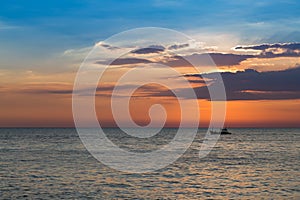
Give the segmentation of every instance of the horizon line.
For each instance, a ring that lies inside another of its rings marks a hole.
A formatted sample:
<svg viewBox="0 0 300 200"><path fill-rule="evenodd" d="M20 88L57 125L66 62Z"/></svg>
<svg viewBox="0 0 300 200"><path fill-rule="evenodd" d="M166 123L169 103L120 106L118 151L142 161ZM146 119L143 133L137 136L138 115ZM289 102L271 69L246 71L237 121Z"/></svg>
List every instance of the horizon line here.
<svg viewBox="0 0 300 200"><path fill-rule="evenodd" d="M26 128L47 128L68 128L72 129L83 128L100 128L98 127L84 127L66 126L4 126L0 126L0 129L6 129L21 128L19 129ZM244 126L235 126L233 127L225 126L223 127L218 127L221 128L228 128L232 129L247 128L254 128L252 129L259 128L266 128L270 129L275 128L283 128L281 129L290 128L300 128L300 126L288 126L290 127L284 126L277 126L279 127L273 126L275 127L265 126L250 127ZM184 129L198 128L199 129L208 129L209 127L200 126L198 127L181 127ZM104 129L113 128L119 128L120 130L120 127L112 126L107 126L103 127L99 127ZM172 126L168 127L162 127L162 129L165 128L179 129L177 128L180 128L175 126ZM121 127L124 128L138 128L136 127ZM149 129L154 128L161 128L159 127L149 127ZM141 128L143 128L142 126Z"/></svg>

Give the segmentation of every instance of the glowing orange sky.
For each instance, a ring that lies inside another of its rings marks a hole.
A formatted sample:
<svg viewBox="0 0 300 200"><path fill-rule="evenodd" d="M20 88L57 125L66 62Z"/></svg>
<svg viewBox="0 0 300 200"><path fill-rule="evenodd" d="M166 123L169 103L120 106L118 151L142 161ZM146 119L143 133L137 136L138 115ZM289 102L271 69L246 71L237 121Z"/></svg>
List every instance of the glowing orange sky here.
<svg viewBox="0 0 300 200"><path fill-rule="evenodd" d="M0 127L57 127L68 127L73 126L72 110L71 103L72 99L70 94L39 94L17 93L9 92L1 96L0 101L1 106L0 119ZM230 127L299 127L300 111L300 100L263 100L259 101L227 101L227 108L226 125ZM134 120L140 124L145 124L149 122L148 113L148 106L155 102L153 99L140 99L132 102L131 112ZM167 122L167 126L177 126L180 120L180 111L177 106L176 100L169 99L163 103L166 107L169 116ZM99 118L102 125L108 126L112 126L112 116L109 107L109 100L97 99L97 111L103 113ZM205 100L199 100L200 114L200 126L204 127L208 125L210 118L210 102Z"/></svg>
<svg viewBox="0 0 300 200"><path fill-rule="evenodd" d="M53 73L39 73L32 71L10 70L0 71L0 91L1 95L0 102L1 107L0 118L0 127L70 127L74 126L72 114L72 91L76 68L59 74ZM225 125L231 127L300 127L300 99L289 99L287 100L233 100L227 102L227 112ZM178 126L180 119L180 111L177 100L171 97L151 97L146 97L132 98L130 105L130 110L132 117L137 124L146 125L149 121L148 111L152 104L159 103L165 106L168 117L165 126L174 127ZM246 69L254 69L261 71L283 70L294 66L300 61L299 57L277 57L272 59L262 58L250 58L243 61L239 64L228 66L219 66L219 71L231 71L233 72ZM110 98L98 96L96 99L96 108L100 124L109 127L115 125L111 112L110 105ZM209 101L200 98L199 102L200 114L199 122L201 127L206 127L209 123L211 115L211 106ZM124 71L120 70L112 70L104 81L107 83L114 83ZM182 73L193 73L192 69L182 66L176 69ZM194 76L189 80L197 80ZM193 83L194 87L201 85Z"/></svg>

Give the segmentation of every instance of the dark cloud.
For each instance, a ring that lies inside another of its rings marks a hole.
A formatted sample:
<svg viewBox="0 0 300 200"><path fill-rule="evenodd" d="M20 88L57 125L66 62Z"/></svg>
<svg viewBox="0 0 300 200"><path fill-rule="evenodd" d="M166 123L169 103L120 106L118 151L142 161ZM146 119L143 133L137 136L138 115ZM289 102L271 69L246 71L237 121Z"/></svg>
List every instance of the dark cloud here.
<svg viewBox="0 0 300 200"><path fill-rule="evenodd" d="M242 46L238 46L234 48L237 49L253 50L265 50L271 48L281 48L295 50L300 50L300 43L277 43L275 44L262 44L258 45Z"/></svg>
<svg viewBox="0 0 300 200"><path fill-rule="evenodd" d="M152 45L150 46L145 48L141 48L131 51L131 53L138 54L143 54L158 53L163 52L165 49L166 48L160 45Z"/></svg>
<svg viewBox="0 0 300 200"><path fill-rule="evenodd" d="M187 44L175 44L168 47L168 50L175 50L189 47L189 44L185 43Z"/></svg>
<svg viewBox="0 0 300 200"><path fill-rule="evenodd" d="M195 54L184 56L176 56L166 57L162 61L154 62L172 67L193 67L192 63L196 66L228 66L237 65L241 62L249 58L253 58L255 56L251 55L228 54L216 53L210 53L206 54ZM148 63L155 63L146 59L139 58L135 58L131 57L133 58L119 58L113 61L108 61L110 60L104 61L99 61L95 62L98 64L111 65L124 65L131 64ZM146 49L142 49L142 51L149 52L151 51L153 54L153 51L151 50Z"/></svg>
<svg viewBox="0 0 300 200"><path fill-rule="evenodd" d="M162 63L169 66L174 67L188 66L192 66L191 63L195 64L197 66L215 66L213 65L222 66L228 66L237 65L241 62L249 58L255 57L251 55L227 54L217 53L209 53L207 54L195 54L184 56L174 56L172 57L168 60Z"/></svg>
<svg viewBox="0 0 300 200"><path fill-rule="evenodd" d="M224 66L237 65L241 62L249 58L251 58L254 56L250 55L246 55L230 54L212 53L209 54L217 66Z"/></svg>
<svg viewBox="0 0 300 200"><path fill-rule="evenodd" d="M65 94L66 95L75 94L83 96L87 96L94 95L95 91L95 89L93 88L86 88L78 90L73 90L71 85L70 89L50 88L45 88L48 86L44 86L44 88L28 88L17 90L16 92L24 93L37 94L57 94L61 95ZM102 84L96 88L96 93L97 96L104 95L110 96L112 91L116 89L114 84ZM125 84L127 85L122 85L118 86L118 90L124 90L129 89L136 88L136 85L132 84ZM155 90L156 87L149 85L144 87L152 90Z"/></svg>
<svg viewBox="0 0 300 200"><path fill-rule="evenodd" d="M71 89L26 89L18 91L24 93L39 94L60 94L58 95L65 94L72 94L73 90Z"/></svg>
<svg viewBox="0 0 300 200"><path fill-rule="evenodd" d="M237 50L242 50L240 49L247 50L257 50L261 51L259 56L256 57L262 58L266 58L283 57L296 57L300 56L300 43L277 43L275 44L263 44L259 45L243 46L238 46L234 48Z"/></svg>
<svg viewBox="0 0 300 200"><path fill-rule="evenodd" d="M236 73L227 72L221 73L226 90L227 100L271 100L294 99L300 99L300 66L298 67L282 71L262 72L258 72L254 70L250 69L245 71L241 71ZM208 87L212 89L218 85L220 80L216 80L216 73L211 73L209 74L202 74L186 75L186 77L193 77L193 81L195 80L195 76L199 78L200 83L203 83L203 78L208 80L209 86L203 86L198 87L194 88L196 94L198 99L206 99L210 100L209 92L208 91ZM167 97L172 95L170 91L153 91L148 96L163 96ZM193 97L187 95L187 89L179 89L178 91L181 97L188 99Z"/></svg>
<svg viewBox="0 0 300 200"><path fill-rule="evenodd" d="M300 53L298 49L298 51L289 50L285 50L281 53L277 53L276 50L272 50L268 51L263 51L258 58L268 58L285 57L300 57Z"/></svg>
<svg viewBox="0 0 300 200"><path fill-rule="evenodd" d="M107 44L102 43L98 45L107 49L112 50L121 49L118 47L112 46L108 44Z"/></svg>
<svg viewBox="0 0 300 200"><path fill-rule="evenodd" d="M300 67L294 68L282 71L260 72L251 69L241 72L234 73L228 72L221 73L226 90L228 100L253 100L276 99L295 99L300 98ZM204 98L207 94L207 88L203 87L196 88L198 97ZM215 77L215 73L203 75L208 79L212 79ZM212 85L216 83L212 83Z"/></svg>
<svg viewBox="0 0 300 200"><path fill-rule="evenodd" d="M300 43L278 43L274 44L264 44L248 46L239 46L235 47L235 50L256 50L260 51L260 55L231 54L233 53L195 53L190 55L180 56L176 55L168 57L162 60L157 62L171 67L181 67L185 66L192 67L191 63L197 66L228 66L239 65L241 62L250 58L264 58L287 57L300 57ZM98 61L97 64L123 65L129 64L148 63L152 63L152 61L146 59L138 58L130 57L132 58L120 58L113 61ZM130 51L135 54L144 54L159 53L165 51L165 47L158 45L153 45L145 48L141 48ZM184 48L189 46L189 44L175 44L166 48L170 49L175 49ZM115 47L105 44L99 44L102 46L110 49Z"/></svg>
<svg viewBox="0 0 300 200"><path fill-rule="evenodd" d="M126 65L143 63L147 64L148 63L157 63L165 65L172 67L193 67L192 63L196 66L228 66L237 65L241 62L249 58L253 58L255 56L251 55L226 54L218 53L210 53L206 54L195 54L184 56L176 56L166 57L162 60L157 62L153 62L153 61L147 59L130 57L131 58L119 58L115 60L97 61L96 64L111 65ZM142 51L150 53L151 52L153 53L154 51L147 49L139 49Z"/></svg>
<svg viewBox="0 0 300 200"><path fill-rule="evenodd" d="M118 58L118 59L110 61L109 60L107 61L97 61L96 64L113 65L125 65L134 64L149 63L153 63L150 60L138 58Z"/></svg>

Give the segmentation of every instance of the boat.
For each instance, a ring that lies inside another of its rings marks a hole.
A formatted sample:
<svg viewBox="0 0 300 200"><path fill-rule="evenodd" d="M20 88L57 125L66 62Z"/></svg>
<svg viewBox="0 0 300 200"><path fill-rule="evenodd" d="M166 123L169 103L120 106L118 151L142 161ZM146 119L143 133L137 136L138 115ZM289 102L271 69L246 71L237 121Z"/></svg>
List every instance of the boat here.
<svg viewBox="0 0 300 200"><path fill-rule="evenodd" d="M220 134L222 135L225 134L223 135L230 134L232 133L228 131L227 128L223 128L217 131L213 130L210 130L210 133L213 134Z"/></svg>

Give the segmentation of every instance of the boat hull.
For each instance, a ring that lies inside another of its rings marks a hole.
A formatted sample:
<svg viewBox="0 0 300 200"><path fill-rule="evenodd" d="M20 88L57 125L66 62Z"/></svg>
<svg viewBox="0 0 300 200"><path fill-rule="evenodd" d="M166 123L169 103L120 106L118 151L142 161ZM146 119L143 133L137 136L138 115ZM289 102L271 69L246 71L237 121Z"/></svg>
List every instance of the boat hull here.
<svg viewBox="0 0 300 200"><path fill-rule="evenodd" d="M231 132L225 131L210 131L211 134L215 134L228 135L233 134Z"/></svg>

